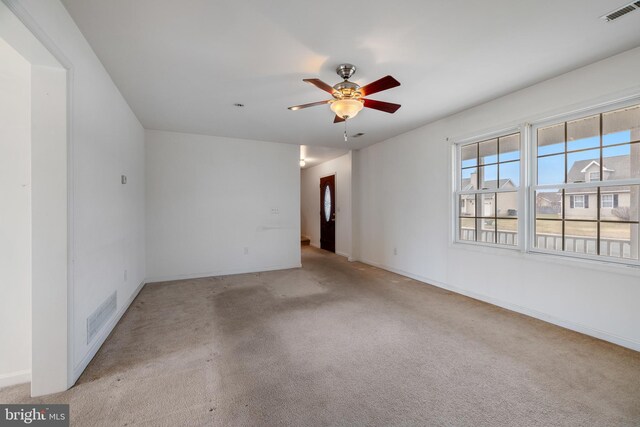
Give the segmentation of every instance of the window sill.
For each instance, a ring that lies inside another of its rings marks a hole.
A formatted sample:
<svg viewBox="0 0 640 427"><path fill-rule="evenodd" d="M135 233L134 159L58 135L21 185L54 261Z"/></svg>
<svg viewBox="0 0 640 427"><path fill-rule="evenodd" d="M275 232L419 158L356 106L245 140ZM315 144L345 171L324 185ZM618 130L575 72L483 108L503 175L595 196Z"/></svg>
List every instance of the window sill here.
<svg viewBox="0 0 640 427"><path fill-rule="evenodd" d="M560 253L553 253L533 250L525 250L519 247L500 246L475 242L454 241L450 246L450 249L470 251L491 255L511 257L529 261L558 264L570 268L588 268L595 271L600 271L636 277L640 277L640 265L613 261L587 258Z"/></svg>

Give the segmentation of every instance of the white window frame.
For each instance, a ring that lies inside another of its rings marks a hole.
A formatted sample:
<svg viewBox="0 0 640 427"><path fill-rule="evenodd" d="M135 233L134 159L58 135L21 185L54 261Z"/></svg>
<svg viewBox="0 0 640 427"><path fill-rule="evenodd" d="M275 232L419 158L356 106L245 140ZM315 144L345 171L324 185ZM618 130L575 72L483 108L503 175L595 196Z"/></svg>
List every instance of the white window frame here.
<svg viewBox="0 0 640 427"><path fill-rule="evenodd" d="M600 180L600 172L595 172L591 171L593 172L589 172L589 182L599 182ZM593 179L594 174L595 175L598 177L595 179Z"/></svg>
<svg viewBox="0 0 640 427"><path fill-rule="evenodd" d="M569 196L573 198L573 207L574 209L581 208L585 208L585 195L571 195ZM579 206L577 202L579 200L580 200L580 204Z"/></svg>
<svg viewBox="0 0 640 427"><path fill-rule="evenodd" d="M564 257L596 261L600 263L620 264L630 266L640 266L640 260L627 259L565 251L557 251L535 247L535 229L536 211L535 194L537 190L550 189L583 189L597 187L601 188L634 185L640 185L640 178L620 180L574 183L552 184L537 185L537 134L538 129L557 124L583 118L591 115L600 114L640 104L640 96L636 94L621 101L605 102L598 105L582 109L569 113L556 115L534 122L529 129L528 158L529 172L527 178L528 208L525 213L527 225L527 242L526 253L546 254L558 257ZM596 200L596 206L601 202Z"/></svg>
<svg viewBox="0 0 640 427"><path fill-rule="evenodd" d="M453 163L453 191L452 216L453 224L452 231L454 244L480 246L511 251L525 251L526 245L526 221L523 213L526 212L526 188L525 183L527 164L527 154L528 124L524 124L508 127L467 138L452 141ZM462 190L460 185L461 175L461 147L467 145L481 142L495 138L507 136L516 133L520 133L520 182L517 190L496 188L492 189ZM462 240L460 234L460 195L477 194L509 193L516 192L518 200L517 233L518 245L511 245L489 242Z"/></svg>
<svg viewBox="0 0 640 427"><path fill-rule="evenodd" d="M614 195L612 194L602 194L600 195L601 199L601 208L607 208L605 209L613 208L614 206ZM606 199L606 200L610 201L610 206L605 206L605 197Z"/></svg>

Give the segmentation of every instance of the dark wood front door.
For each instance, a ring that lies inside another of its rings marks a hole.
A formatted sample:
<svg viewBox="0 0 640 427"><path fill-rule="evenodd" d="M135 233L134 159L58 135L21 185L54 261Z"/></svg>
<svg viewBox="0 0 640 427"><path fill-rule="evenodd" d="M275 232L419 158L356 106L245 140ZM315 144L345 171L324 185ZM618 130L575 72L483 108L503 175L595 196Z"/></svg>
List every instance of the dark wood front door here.
<svg viewBox="0 0 640 427"><path fill-rule="evenodd" d="M335 252L335 175L320 178L320 202L321 210L320 214L321 234L321 248L333 252Z"/></svg>

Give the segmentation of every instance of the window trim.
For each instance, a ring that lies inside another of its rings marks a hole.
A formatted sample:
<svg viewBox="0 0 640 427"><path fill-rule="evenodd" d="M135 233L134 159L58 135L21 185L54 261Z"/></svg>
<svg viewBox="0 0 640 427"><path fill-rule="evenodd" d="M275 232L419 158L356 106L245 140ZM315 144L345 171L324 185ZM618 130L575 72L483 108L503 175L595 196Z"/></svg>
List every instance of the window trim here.
<svg viewBox="0 0 640 427"><path fill-rule="evenodd" d="M583 194L573 194L568 197L573 198L573 209L585 209L587 208L585 202L585 195ZM576 203L579 197L580 202L581 201L580 206Z"/></svg>
<svg viewBox="0 0 640 427"><path fill-rule="evenodd" d="M535 195L537 190L552 189L576 189L597 187L601 188L634 185L640 185L640 178L636 178L620 180L608 180L593 182L550 184L537 185L537 164L533 163L537 157L537 133L538 129L587 117L592 115L601 114L616 110L634 106L640 104L640 94L636 94L617 100L598 103L589 107L576 110L562 114L558 114L533 122L529 129L529 143L527 149L528 155L531 163L526 183L528 195L528 208L525 213L527 226L527 245L525 251L531 254L542 254L614 264L636 267L640 267L640 258L638 260L564 251L557 251L535 247L535 224L536 220L535 203ZM596 205L599 210L601 201L596 199Z"/></svg>
<svg viewBox="0 0 640 427"><path fill-rule="evenodd" d="M451 207L452 211L451 220L453 237L451 241L455 244L486 247L511 251L524 252L526 247L526 221L520 212L525 212L526 198L525 184L527 157L526 145L528 138L528 124L519 124L468 137L452 141L453 167L453 191ZM460 190L462 165L461 152L461 146L478 143L495 138L505 137L516 133L520 133L520 170L519 185L516 190L495 188L494 189ZM460 236L460 211L459 196L466 195L504 193L517 193L518 205L517 227L518 245L509 245L489 242L462 240Z"/></svg>
<svg viewBox="0 0 640 427"><path fill-rule="evenodd" d="M614 194L601 194L601 203L600 207L606 209L613 209L614 207ZM605 196L607 199L607 201L610 197L610 202L611 206L605 206Z"/></svg>

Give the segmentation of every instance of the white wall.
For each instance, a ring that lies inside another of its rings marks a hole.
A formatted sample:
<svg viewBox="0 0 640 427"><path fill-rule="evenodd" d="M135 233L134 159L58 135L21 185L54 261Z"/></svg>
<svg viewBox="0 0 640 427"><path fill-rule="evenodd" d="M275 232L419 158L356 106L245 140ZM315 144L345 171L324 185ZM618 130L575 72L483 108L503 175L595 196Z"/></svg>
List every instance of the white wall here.
<svg viewBox="0 0 640 427"><path fill-rule="evenodd" d="M0 39L0 132L0 201L0 272L0 355L0 387L30 380L31 364L31 148L31 65L2 39Z"/></svg>
<svg viewBox="0 0 640 427"><path fill-rule="evenodd" d="M312 246L320 247L320 191L319 184L322 177L336 174L336 253L347 257L351 257L351 241L352 233L351 224L352 218L351 203L351 164L352 154L350 152L342 156L301 171L301 234L310 238Z"/></svg>
<svg viewBox="0 0 640 427"><path fill-rule="evenodd" d="M60 1L24 0L20 2L5 0L40 40L44 42L68 70L69 96L69 172L71 179L69 183L70 267L70 295L69 299L72 309L68 382L74 382L89 362L117 321L119 315L114 315L93 341L87 344L86 319L115 290L118 294L118 314L122 314L145 279L144 130ZM126 186L119 183L122 174L129 178Z"/></svg>
<svg viewBox="0 0 640 427"><path fill-rule="evenodd" d="M479 248L451 244L451 146L445 139L476 135L564 111L569 111L640 90L640 47L582 68L444 119L354 153L354 202L359 221L355 222L354 243L356 256L363 261L522 312L633 348L640 350L640 310L636 307L640 297L640 270L621 266L609 266L564 258L530 254L491 248ZM398 254L393 256L393 247L398 247Z"/></svg>
<svg viewBox="0 0 640 427"><path fill-rule="evenodd" d="M299 179L299 146L160 131L146 131L147 258L148 282L189 277L199 277L300 267L299 219L300 194Z"/></svg>

